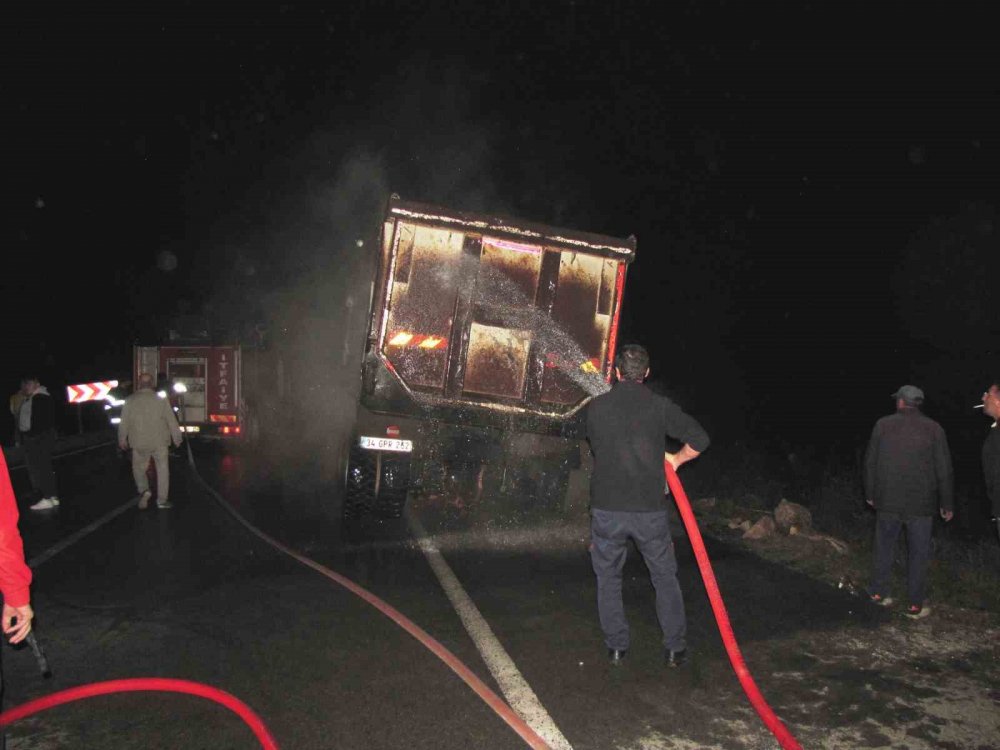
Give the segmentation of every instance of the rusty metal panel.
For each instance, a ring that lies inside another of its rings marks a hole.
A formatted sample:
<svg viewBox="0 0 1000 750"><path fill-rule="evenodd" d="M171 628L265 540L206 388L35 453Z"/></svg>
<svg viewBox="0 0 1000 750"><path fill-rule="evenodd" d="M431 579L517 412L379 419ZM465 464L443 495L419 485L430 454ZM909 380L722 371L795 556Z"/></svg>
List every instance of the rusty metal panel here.
<svg viewBox="0 0 1000 750"><path fill-rule="evenodd" d="M382 352L410 387L443 388L446 371L448 346L450 342L464 235L458 232L415 225L400 224L397 230L400 248L405 245L409 268L405 281L396 279L402 275L396 271L401 254L397 251L391 275L393 279L387 298L386 323L382 344Z"/></svg>
<svg viewBox="0 0 1000 750"><path fill-rule="evenodd" d="M477 300L508 306L530 307L535 303L544 248L538 246L485 237L482 240L482 254L476 293Z"/></svg>
<svg viewBox="0 0 1000 750"><path fill-rule="evenodd" d="M473 323L470 329L468 354L464 384L464 392L500 397L519 399L523 396L532 332Z"/></svg>
<svg viewBox="0 0 1000 750"><path fill-rule="evenodd" d="M611 296L604 295L605 277L610 276L612 291L617 263L611 260L584 254L564 251L561 255L557 290L552 310L552 322L562 334L561 339L562 345L550 354L550 361L544 375L541 396L542 401L561 404L572 404L581 400L585 393L579 382L581 373L599 372L605 354L610 324ZM601 314L602 302L609 312Z"/></svg>

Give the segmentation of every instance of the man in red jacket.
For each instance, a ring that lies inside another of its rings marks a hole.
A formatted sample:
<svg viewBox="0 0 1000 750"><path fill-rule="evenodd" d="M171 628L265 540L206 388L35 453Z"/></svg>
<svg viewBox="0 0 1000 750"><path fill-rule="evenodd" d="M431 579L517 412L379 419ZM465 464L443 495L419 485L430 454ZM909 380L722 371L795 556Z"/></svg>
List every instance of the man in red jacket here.
<svg viewBox="0 0 1000 750"><path fill-rule="evenodd" d="M0 450L0 592L3 596L2 629L13 645L25 639L30 632L33 613L30 603L30 584L32 580L32 572L25 563L22 540L18 528L19 515L4 455Z"/></svg>

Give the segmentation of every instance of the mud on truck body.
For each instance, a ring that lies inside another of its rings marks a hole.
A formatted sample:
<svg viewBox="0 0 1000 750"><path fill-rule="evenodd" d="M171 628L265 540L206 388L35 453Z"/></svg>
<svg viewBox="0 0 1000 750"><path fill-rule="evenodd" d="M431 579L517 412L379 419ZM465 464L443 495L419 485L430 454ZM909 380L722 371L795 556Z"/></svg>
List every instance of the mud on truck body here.
<svg viewBox="0 0 1000 750"><path fill-rule="evenodd" d="M404 201L394 195L389 201L381 231L379 260L373 286L357 421L348 445L343 512L346 518L365 516L399 517L409 490L434 491L453 471L472 468L489 468L488 486L526 501L561 502L571 469L579 465L585 405L610 380L627 265L635 258L635 238L620 239L507 218Z"/></svg>

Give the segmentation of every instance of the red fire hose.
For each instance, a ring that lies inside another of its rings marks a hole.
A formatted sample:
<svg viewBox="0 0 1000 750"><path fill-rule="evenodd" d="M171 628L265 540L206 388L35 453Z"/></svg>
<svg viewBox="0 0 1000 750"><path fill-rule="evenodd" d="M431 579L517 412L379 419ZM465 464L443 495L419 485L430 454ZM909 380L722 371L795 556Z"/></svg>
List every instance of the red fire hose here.
<svg viewBox="0 0 1000 750"><path fill-rule="evenodd" d="M729 659L745 693L758 714L784 750L802 750L801 746L766 702L748 670L738 646L696 520L685 492L672 466L665 461L666 477L689 537ZM263 722L246 704L230 694L207 685L184 680L164 678L136 678L93 683L65 690L34 700L0 713L0 727L59 705L109 693L151 691L184 693L212 700L235 712L251 729L265 750L278 750L278 746ZM406 628L440 657L468 683L522 736L531 747L545 748L545 743L491 691L463 667L450 653L417 627ZM231 513L270 543L357 593L402 625L413 625L396 611L367 592L320 565L295 553L248 524L231 509Z"/></svg>
<svg viewBox="0 0 1000 750"><path fill-rule="evenodd" d="M801 750L800 744L768 705L749 672L736 641L722 597L696 521L685 491L672 466L665 460L665 469L667 480L689 537L698 565L729 659L745 693L764 723L776 738L784 750Z"/></svg>
<svg viewBox="0 0 1000 750"><path fill-rule="evenodd" d="M28 702L0 713L0 727L56 706L83 699L112 693L149 691L185 693L214 701L236 713L250 728L265 750L278 750L278 745L259 716L244 703L229 693L207 685L186 680L163 678L133 678L93 683L57 692Z"/></svg>

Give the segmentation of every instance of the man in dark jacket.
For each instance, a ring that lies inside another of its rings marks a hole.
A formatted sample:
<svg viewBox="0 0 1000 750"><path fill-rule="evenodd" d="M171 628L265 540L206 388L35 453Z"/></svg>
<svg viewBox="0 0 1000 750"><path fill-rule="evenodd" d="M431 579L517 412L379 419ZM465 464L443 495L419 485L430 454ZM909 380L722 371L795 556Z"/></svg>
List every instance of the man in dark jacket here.
<svg viewBox="0 0 1000 750"><path fill-rule="evenodd" d="M982 448L982 463L987 494L991 504L992 519L997 528L998 535L1000 535L1000 429L996 428L1000 417L1000 380L994 380L983 394L982 399L984 413L994 421Z"/></svg>
<svg viewBox="0 0 1000 750"><path fill-rule="evenodd" d="M876 511L874 575L868 593L873 602L885 606L893 604L888 590L895 550L901 528L905 525L908 553L907 580L909 605L905 614L916 620L931 613L925 601L927 571L930 559L933 516L938 512L946 522L953 517L953 478L951 458L945 434L940 425L920 412L925 393L917 386L903 385L893 396L896 402L896 413L877 420L868 445L865 461L865 482L866 500Z"/></svg>
<svg viewBox="0 0 1000 750"><path fill-rule="evenodd" d="M56 490L56 483L52 460L52 453L56 439L54 401L47 389L33 376L22 378L22 389L26 397L20 406L18 418L18 427L21 443L33 488L42 498L30 507L37 511L55 509L60 503Z"/></svg>
<svg viewBox="0 0 1000 750"><path fill-rule="evenodd" d="M662 633L668 667L680 666L686 659L686 620L682 595L676 576L677 566L669 528L665 487L664 459L675 468L696 457L709 446L709 437L698 423L667 398L655 394L642 383L649 374L649 357L644 347L631 345L623 347L616 361L617 384L610 391L592 400L587 410L587 434L595 459L591 485L591 558L597 581L599 617L611 663L620 663L628 651L630 635L622 598L622 573L626 557L628 537L632 538L647 564L656 593L656 610ZM675 454L664 453L666 435L683 442L683 448Z"/></svg>

